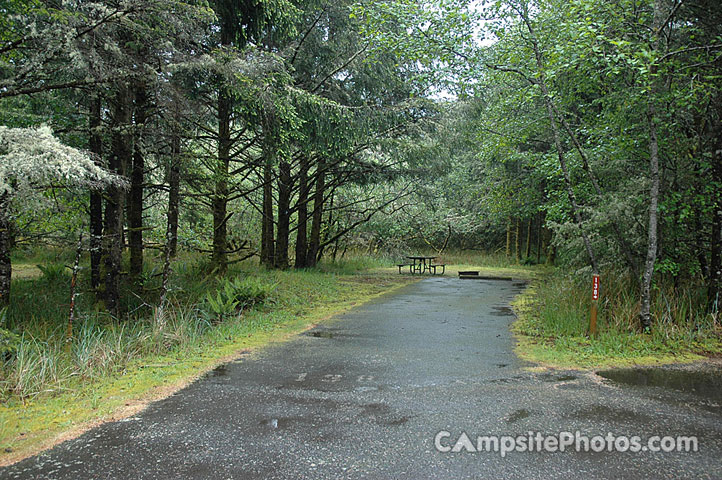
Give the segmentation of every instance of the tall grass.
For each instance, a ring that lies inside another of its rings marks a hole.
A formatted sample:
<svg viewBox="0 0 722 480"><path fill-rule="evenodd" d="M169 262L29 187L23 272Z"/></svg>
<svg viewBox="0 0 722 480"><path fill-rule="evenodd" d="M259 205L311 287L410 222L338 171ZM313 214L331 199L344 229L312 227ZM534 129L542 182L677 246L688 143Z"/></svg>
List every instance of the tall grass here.
<svg viewBox="0 0 722 480"><path fill-rule="evenodd" d="M62 263L56 261L63 255L44 252L41 259L26 257L25 261L45 260L40 278L14 280L10 306L0 326L18 334L20 338L15 350L0 360L0 400L26 399L74 388L83 382L94 381L123 371L140 358L202 348L214 343L244 336L253 331L273 328L278 322L291 319L321 301L330 302L343 297L343 285L336 277L385 264L369 257L357 256L333 262L323 262L318 268L301 271L268 271L251 263L232 266L224 279L208 273L205 258L187 254L174 263L174 273L167 303L162 310L156 306L159 278L153 274L157 266L149 259L146 274L147 281L143 292L135 292L130 285L124 285L123 301L128 313L122 318L114 318L99 307L84 275L81 279L82 292L77 301L78 318L73 326L72 337L67 339L69 276ZM225 310L219 313L214 307L216 301L208 301L209 297L223 300Z"/></svg>
<svg viewBox="0 0 722 480"><path fill-rule="evenodd" d="M718 350L722 331L717 313L706 312L703 292L698 286L691 284L681 287L662 281L658 282L653 291L651 309L653 317L653 329L650 335L640 334L638 315L640 308L638 284L629 275L611 271L605 272L601 277L602 287L599 305L599 335L594 339L587 337L591 304L591 278L558 270L535 284L532 300L522 307L522 320L518 327L520 332L545 342L563 353L576 352L583 354L605 356L639 357L659 354L704 353Z"/></svg>
<svg viewBox="0 0 722 480"><path fill-rule="evenodd" d="M199 340L206 329L196 315L191 315L185 310L170 308L165 310L166 321L160 329L157 322L142 319L134 322L115 321L99 323L97 317L87 316L76 326L73 338L68 342L63 328L24 331L16 351L3 365L0 383L5 400L12 396L26 398L60 390L71 386L72 380L91 381L122 371L129 363L143 355L153 353L158 354L170 351L179 346L186 346Z"/></svg>
<svg viewBox="0 0 722 480"><path fill-rule="evenodd" d="M501 268L520 267L515 258L506 256L504 253L465 251L452 251L441 253L440 260L448 264L459 265L478 265L490 268Z"/></svg>
<svg viewBox="0 0 722 480"><path fill-rule="evenodd" d="M395 259L390 256L379 256L364 254L351 253L344 256L344 258L335 261L327 260L323 260L317 267L320 271L342 275L351 275L357 272L369 270L374 268L385 267L389 267L395 265Z"/></svg>

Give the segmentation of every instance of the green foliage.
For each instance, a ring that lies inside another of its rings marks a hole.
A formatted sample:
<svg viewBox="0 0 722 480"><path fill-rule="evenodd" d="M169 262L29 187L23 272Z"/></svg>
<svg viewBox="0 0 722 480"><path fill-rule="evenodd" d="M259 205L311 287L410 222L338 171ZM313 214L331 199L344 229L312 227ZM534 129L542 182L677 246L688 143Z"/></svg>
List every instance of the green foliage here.
<svg viewBox="0 0 722 480"><path fill-rule="evenodd" d="M511 219L543 215L560 263L575 269L590 263L579 229L589 237L592 249L603 268L615 269L624 264L632 273L646 262L651 181L649 108L655 106L661 162L660 235L654 280L673 278L686 289L708 292L709 305L716 303L721 284L711 265L719 265L719 221L712 212L722 206L722 169L709 162L715 157L717 130L708 126L719 124L722 88L711 80L720 77L719 53L722 48L722 11L711 1L673 3L661 1L625 2L502 0L484 3L427 0L361 3L353 12L364 20L364 31L377 52L387 49L400 57L410 57L442 79L452 79L463 94L447 114L456 122L456 130L433 132L445 144L454 143L452 169L446 172L449 182L434 182L430 197L412 217L386 221L378 227L385 234L409 237L415 233L427 244L438 243L437 225L446 223L456 231L475 212L483 219L472 234L478 238L486 232L500 244L504 224ZM574 216L560 166L560 155L566 160L572 190L580 207L581 225ZM553 132L547 106L552 107L557 131ZM450 195L460 185L469 186L455 196ZM655 17L661 17L662 25L654 28ZM694 307L707 311L703 300ZM420 226L413 223L414 216L421 217ZM438 200L449 194L448 203ZM548 88L548 99L541 92Z"/></svg>
<svg viewBox="0 0 722 480"><path fill-rule="evenodd" d="M223 288L227 295L232 296L241 306L246 307L261 304L270 300L273 293L278 286L278 283L268 283L253 277L238 278L238 277L232 280L227 280Z"/></svg>
<svg viewBox="0 0 722 480"><path fill-rule="evenodd" d="M219 323L230 317L237 315L239 312L239 305L232 295L228 295L225 290L220 290L215 292L209 292L206 296L201 311L214 323Z"/></svg>
<svg viewBox="0 0 722 480"><path fill-rule="evenodd" d="M21 341L21 337L3 327L6 324L7 308L0 309L0 361L10 358L16 353Z"/></svg>
<svg viewBox="0 0 722 480"><path fill-rule="evenodd" d="M603 272L601 294L599 305L599 336L595 338L588 337L591 280L589 275L578 275L557 271L534 283L532 289L516 306L521 318L514 328L530 340L523 342L519 353L532 359L554 364L592 366L623 361L671 355L689 355L715 353L722 347L719 341L720 327L716 314L706 313L703 307L704 296L694 288L679 289L667 282L661 282L653 293L651 308L656 327L650 335L640 333L638 327L639 300L637 294L638 285L628 274L611 271Z"/></svg>
<svg viewBox="0 0 722 480"><path fill-rule="evenodd" d="M0 326L0 342L6 354L6 362L0 362L0 397L6 400L56 394L70 388L78 388L77 382L111 377L128 368L139 359L152 355L180 355L201 348L209 342L227 342L231 339L245 338L252 332L272 330L280 323L291 321L312 307L342 301L378 287L373 279L350 290L342 284L345 275L356 274L361 263L354 262L348 267L343 259L336 263L329 274L319 270L276 272L247 266L243 269L233 267L225 279L201 275L202 257L184 254L174 266L176 272L168 301L163 309L133 308L127 318L116 319L96 310L92 293L86 289L88 269L81 270L80 289L76 307L77 317L69 347L66 340L68 312L57 305L67 305L69 292L66 270L52 263L65 253L42 251L43 256L51 262L45 269L49 276L12 281L14 294ZM41 257L31 257L27 261L38 261ZM367 259L365 265L378 266Z"/></svg>
<svg viewBox="0 0 722 480"><path fill-rule="evenodd" d="M41 271L42 275L40 281L46 284L60 283L65 284L69 277L69 270L64 264L56 263L51 263L49 264L37 264L36 267Z"/></svg>
<svg viewBox="0 0 722 480"><path fill-rule="evenodd" d="M245 309L263 303L268 300L278 284L269 284L252 277L241 278L237 277L233 279L223 279L217 291L206 293L201 311L215 322L219 323L230 317L239 315Z"/></svg>
<svg viewBox="0 0 722 480"><path fill-rule="evenodd" d="M0 191L18 192L7 210L20 246L44 237L65 245L85 226L88 191L71 191L56 183L68 177L81 186L94 186L107 176L95 165L111 159L118 130L126 130L134 153L143 154L146 174L143 206L145 243L156 247L165 241L167 184L173 164L181 176L180 248L206 252L220 222L232 235L221 248L244 253L259 244L261 217L290 215L289 231L300 232L301 176L306 178L307 211L315 210L314 188L325 181L319 240L325 257L317 269L291 274L255 271L252 259L226 281L211 275L220 265L187 257L174 261L170 289L171 308L156 311L160 267L144 269L141 289L123 282L122 307L131 313L128 324L93 311L93 294L81 287L74 360L44 361L42 356L62 357L60 345L67 312L67 270L55 258L42 263L40 280L15 282L6 327L22 334L17 392L35 392L70 372L87 376L110 372L147 351L163 352L247 319L253 313L315 298L314 288L332 289L332 282L318 280L319 271L345 275L359 269L388 265L406 253L456 248L490 251L484 262L505 267L518 261L503 254L507 239L534 253L519 264L554 257L570 271L590 263L578 232L586 231L603 268L616 271L624 260L621 243L627 243L635 268L645 261L650 181L648 107L657 104L662 170L655 316L671 345L712 329L703 296L716 299L714 276L722 185L718 141L722 107L719 58L722 18L714 0L675 3L663 32L669 44L655 47L654 6L672 7L667 1L505 0L481 3L461 0L297 2L282 0L189 2L128 0L110 17L103 2L4 1L0 29L0 125L0 135L6 138L0 165ZM533 329L569 345L584 342L578 314L586 308L573 286L544 294L550 305ZM118 89L130 80L144 82L158 112L142 124L107 126ZM633 342L636 282L627 271L624 289L606 311L615 333L604 341L624 349ZM98 135L103 158L88 158L88 91L102 102ZM566 158L573 191L581 207L581 226L574 220L555 144ZM289 205L272 205L281 195L280 161L290 164ZM569 128L553 132L547 109L549 99ZM266 178L259 165L269 167L271 211L260 213ZM463 264L475 261L456 251L450 256ZM30 129L45 122L63 135L53 138L48 127ZM36 374L39 384L28 387L27 376ZM168 144L171 137L179 142L177 153ZM542 79L550 94L542 95Z"/></svg>

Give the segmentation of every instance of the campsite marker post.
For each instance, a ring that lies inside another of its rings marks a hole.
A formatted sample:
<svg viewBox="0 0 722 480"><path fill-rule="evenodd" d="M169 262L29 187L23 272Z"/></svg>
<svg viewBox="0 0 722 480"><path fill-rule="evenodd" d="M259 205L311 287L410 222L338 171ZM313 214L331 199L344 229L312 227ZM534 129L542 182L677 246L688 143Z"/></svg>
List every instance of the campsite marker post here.
<svg viewBox="0 0 722 480"><path fill-rule="evenodd" d="M592 301L591 308L590 323L589 327L590 335L596 336L597 332L597 305L599 297L600 283L599 275L593 274L592 293Z"/></svg>

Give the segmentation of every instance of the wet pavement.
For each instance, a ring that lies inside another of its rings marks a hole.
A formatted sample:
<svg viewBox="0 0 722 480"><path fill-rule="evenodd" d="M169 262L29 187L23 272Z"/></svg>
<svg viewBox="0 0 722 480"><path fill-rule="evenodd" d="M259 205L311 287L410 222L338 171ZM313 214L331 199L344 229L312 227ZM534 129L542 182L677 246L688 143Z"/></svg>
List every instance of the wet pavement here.
<svg viewBox="0 0 722 480"><path fill-rule="evenodd" d="M607 375L609 380L592 373L557 371L531 372L512 353L513 340L508 327L515 320L508 304L524 285L515 282L486 280L470 281L439 277L427 279L348 312L286 343L274 345L253 356L218 368L177 394L153 404L138 416L96 428L47 452L0 470L0 478L55 479L142 479L229 478L297 479L378 478L411 479L440 478L555 478L559 477L608 478L722 478L722 399L715 393L700 395L699 390L656 383L651 386ZM538 433L554 435L564 431L590 438L601 435L669 436L697 436L699 452L566 452L513 451L506 454L476 450L478 436L502 435L527 437ZM460 451L438 452L435 439L444 451L457 444ZM464 432L471 441L462 442Z"/></svg>
<svg viewBox="0 0 722 480"><path fill-rule="evenodd" d="M621 368L597 372L600 376L622 384L635 386L645 389L655 388L676 390L680 392L692 394L709 400L712 405L718 402L722 402L722 371L716 366L704 366L694 365L692 369L685 365L670 365L661 367Z"/></svg>

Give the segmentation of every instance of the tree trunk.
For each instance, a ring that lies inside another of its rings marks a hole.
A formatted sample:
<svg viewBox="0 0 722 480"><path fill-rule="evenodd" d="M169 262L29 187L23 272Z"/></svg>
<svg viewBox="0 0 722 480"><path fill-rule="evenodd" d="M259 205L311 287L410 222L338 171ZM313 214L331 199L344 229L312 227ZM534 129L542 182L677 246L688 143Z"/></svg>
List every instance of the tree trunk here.
<svg viewBox="0 0 722 480"><path fill-rule="evenodd" d="M545 73L543 56L538 44L538 40L532 27L528 12L525 5L523 12L523 19L529 31L538 71L538 77L535 81L528 79L530 83L539 85L544 95L546 106L553 130L557 130L554 135L559 136L558 127L556 123L557 119L569 136L582 161L583 167L595 190L598 197L602 197L602 190L591 167L586 154L576 134L564 117L558 110L553 100L549 94L545 79ZM611 219L611 223L618 244L631 271L636 274L637 267L628 243L622 234L615 219ZM594 266L596 262L589 242L585 234L582 230L582 236L595 272L599 269ZM565 179L569 185L568 175L565 171ZM566 171L566 166L562 165L562 169ZM581 230L581 222L577 219ZM563 161L560 156L560 163Z"/></svg>
<svg viewBox="0 0 722 480"><path fill-rule="evenodd" d="M656 109L655 98L659 93L658 81L655 77L657 73L657 65L653 64L650 69L652 87L649 96L647 115L649 132L650 170L650 191L647 251L641 285L640 327L647 332L651 327L651 287L658 246L658 208L660 184ZM652 25L652 30L656 37L657 49L661 47L661 37L664 18L661 0L654 0L654 15Z"/></svg>
<svg viewBox="0 0 722 480"><path fill-rule="evenodd" d="M103 256L102 245L103 226L102 191L96 190L91 190L90 195L89 215L90 231L90 242L91 286L98 294L101 283L101 261ZM96 164L100 164L102 156L102 137L99 130L102 124L101 101L100 95L95 94L91 100L89 122L89 150L93 154Z"/></svg>
<svg viewBox="0 0 722 480"><path fill-rule="evenodd" d="M339 250L339 239L336 239L335 243L334 241L334 246L332 252L332 262L336 262L338 250Z"/></svg>
<svg viewBox="0 0 722 480"><path fill-rule="evenodd" d="M335 224L334 214L335 188L332 189L328 200L329 206L327 210L328 214L325 224L326 228L323 228L324 223L322 219L321 226L322 224L320 237L321 239L320 244L316 256L316 263L320 262L321 259L327 246L337 238L337 232L333 231ZM373 254L377 253L378 244L374 245Z"/></svg>
<svg viewBox="0 0 722 480"><path fill-rule="evenodd" d="M215 272L222 275L227 272L227 206L229 193L228 184L231 142L230 128L231 116L231 97L222 86L218 100L218 152L215 175L215 186L212 201L213 229L212 267Z"/></svg>
<svg viewBox="0 0 722 480"><path fill-rule="evenodd" d="M705 263L706 254L700 244L699 262L702 269L706 266L707 294L707 307L710 312L719 312L722 305L722 191L717 188L711 201L712 205L711 233L709 237L710 243L710 256L709 263ZM714 140L711 144L712 161L711 178L699 176L698 181L702 186L708 182L718 185L722 185L722 123L719 119L719 115L722 114L722 97L719 93L712 104L718 119L709 133ZM701 212L696 215L696 221L700 225L697 229L697 237L702 238L703 232L701 225ZM699 244L704 243L700 239Z"/></svg>
<svg viewBox="0 0 722 480"><path fill-rule="evenodd" d="M82 241L83 239L83 235L81 232L77 244L75 257L72 270L70 293L70 302L68 323L66 333L66 348L70 349L70 343L73 337L73 331L76 317L77 283L78 275L80 268L80 263L83 247Z"/></svg>
<svg viewBox="0 0 722 480"><path fill-rule="evenodd" d="M556 105L550 98L549 103L563 127L571 139L582 161L583 167L587 175L591 182L597 196L601 199L602 195L602 191L595 174L591 168L588 158L575 132L573 131L563 115L557 110ZM631 248L622 233L617 222L614 218L610 218L610 222L616 238L619 247L630 271L636 276L638 273L638 268L633 256Z"/></svg>
<svg viewBox="0 0 722 480"><path fill-rule="evenodd" d="M519 244L519 225L521 222L517 217L514 221L514 255L516 258L516 263L518 263L521 258L521 247Z"/></svg>
<svg viewBox="0 0 722 480"><path fill-rule="evenodd" d="M159 308L160 312L159 319L163 322L162 310L164 309L167 297L171 272L171 262L172 258L171 253L171 249L173 238L171 219L171 215L168 215L166 229L166 242L164 250L164 259L162 275L161 289L159 299Z"/></svg>
<svg viewBox="0 0 722 480"><path fill-rule="evenodd" d="M717 191L713 206L712 229L710 239L710 257L707 294L709 312L719 312L722 305L722 298L720 298L722 291L722 192ZM718 131L716 136L717 142L714 154L716 159L715 165L712 170L713 174L713 181L718 184L722 184L722 131Z"/></svg>
<svg viewBox="0 0 722 480"><path fill-rule="evenodd" d="M511 256L511 235L512 237L511 229L512 221L510 216L507 220L506 231L506 256L509 257Z"/></svg>
<svg viewBox="0 0 722 480"><path fill-rule="evenodd" d="M706 254L707 254L704 244L705 233L702 222L702 212L699 204L695 202L694 209L694 221L695 241L695 245L697 260L700 270L700 272L703 278L708 279L710 275L710 266L707 260Z"/></svg>
<svg viewBox="0 0 722 480"><path fill-rule="evenodd" d="M722 298L719 297L722 292L722 205L718 202L714 210L714 216L712 224L711 247L710 276L709 276L707 294L709 310L713 312L719 312L722 305Z"/></svg>
<svg viewBox="0 0 722 480"><path fill-rule="evenodd" d="M179 207L180 191L180 170L181 152L180 135L174 132L171 142L171 152L169 170L168 174L169 190L167 222L168 230L167 234L168 254L170 258L175 258L177 254L178 236Z"/></svg>
<svg viewBox="0 0 722 480"><path fill-rule="evenodd" d="M651 287L658 246L658 236L657 232L658 216L659 186L658 144L656 128L656 108L651 100L647 110L650 140L650 177L651 181L650 194L648 232L646 260L642 278L641 295L640 323L643 330L651 329L651 315L650 311L651 297Z"/></svg>
<svg viewBox="0 0 722 480"><path fill-rule="evenodd" d="M308 160L304 157L301 162L299 174L299 192L297 204L297 228L295 250L295 268L305 268L307 264L308 247L307 242L308 198Z"/></svg>
<svg viewBox="0 0 722 480"><path fill-rule="evenodd" d="M549 117L558 158L563 174L567 192L571 207L588 255L592 266L593 274L598 274L599 270L597 261L591 245L589 238L584 229L580 209L578 205L567 166L563 149L560 138L555 116L550 105L550 101L547 101L547 112ZM544 83L540 84L544 96L548 99L549 93Z"/></svg>
<svg viewBox="0 0 722 480"><path fill-rule="evenodd" d="M540 263L540 259L542 248L543 221L543 213L539 211L538 215L537 238L537 248L536 263L538 264Z"/></svg>
<svg viewBox="0 0 722 480"><path fill-rule="evenodd" d="M553 234L552 230L548 229L547 228L546 232L546 240L545 238L546 246L545 252L546 258L546 265L554 265L556 258L556 248L553 244Z"/></svg>
<svg viewBox="0 0 722 480"><path fill-rule="evenodd" d="M325 189L325 163L319 162L316 175L316 180L314 196L314 204L312 216L312 223L310 240L308 245L307 266L312 267L316 266L321 243L321 231L323 215L323 208Z"/></svg>
<svg viewBox="0 0 722 480"><path fill-rule="evenodd" d="M0 195L0 309L8 306L10 298L12 269L10 254L14 243L14 230L12 221L9 215L9 201L8 194L6 193Z"/></svg>
<svg viewBox="0 0 722 480"><path fill-rule="evenodd" d="M284 269L288 269L288 251L289 243L291 206L290 208L292 183L291 167L288 162L284 161L279 164L278 193L278 224L275 249L274 262L275 268Z"/></svg>
<svg viewBox="0 0 722 480"><path fill-rule="evenodd" d="M106 307L112 314L118 315L120 308L119 284L122 261L123 237L123 219L125 194L118 186L111 186L108 190L105 213L104 234L105 255L104 264L105 289L104 296ZM131 156L129 128L131 121L131 107L132 101L129 88L121 86L114 100L113 111L113 131L111 143L111 152L108 166L111 172L125 177L128 164Z"/></svg>
<svg viewBox="0 0 722 480"><path fill-rule="evenodd" d="M130 277L136 285L141 286L143 267L143 205L144 189L145 155L143 148L143 135L149 112L149 105L148 92L145 85L141 84L135 88L135 100L134 129L135 137L130 178L131 183L130 187L128 209L128 241L130 253Z"/></svg>
<svg viewBox="0 0 722 480"><path fill-rule="evenodd" d="M261 263L267 267L272 268L274 264L275 255L274 240L274 226L273 197L273 159L272 146L267 143L264 147L264 152L265 162L263 176L262 222L261 229L262 236L261 241Z"/></svg>
<svg viewBox="0 0 722 480"><path fill-rule="evenodd" d="M527 234L526 243L525 256L525 260L530 258L531 252L531 241L532 221L532 217L530 216L527 222Z"/></svg>

